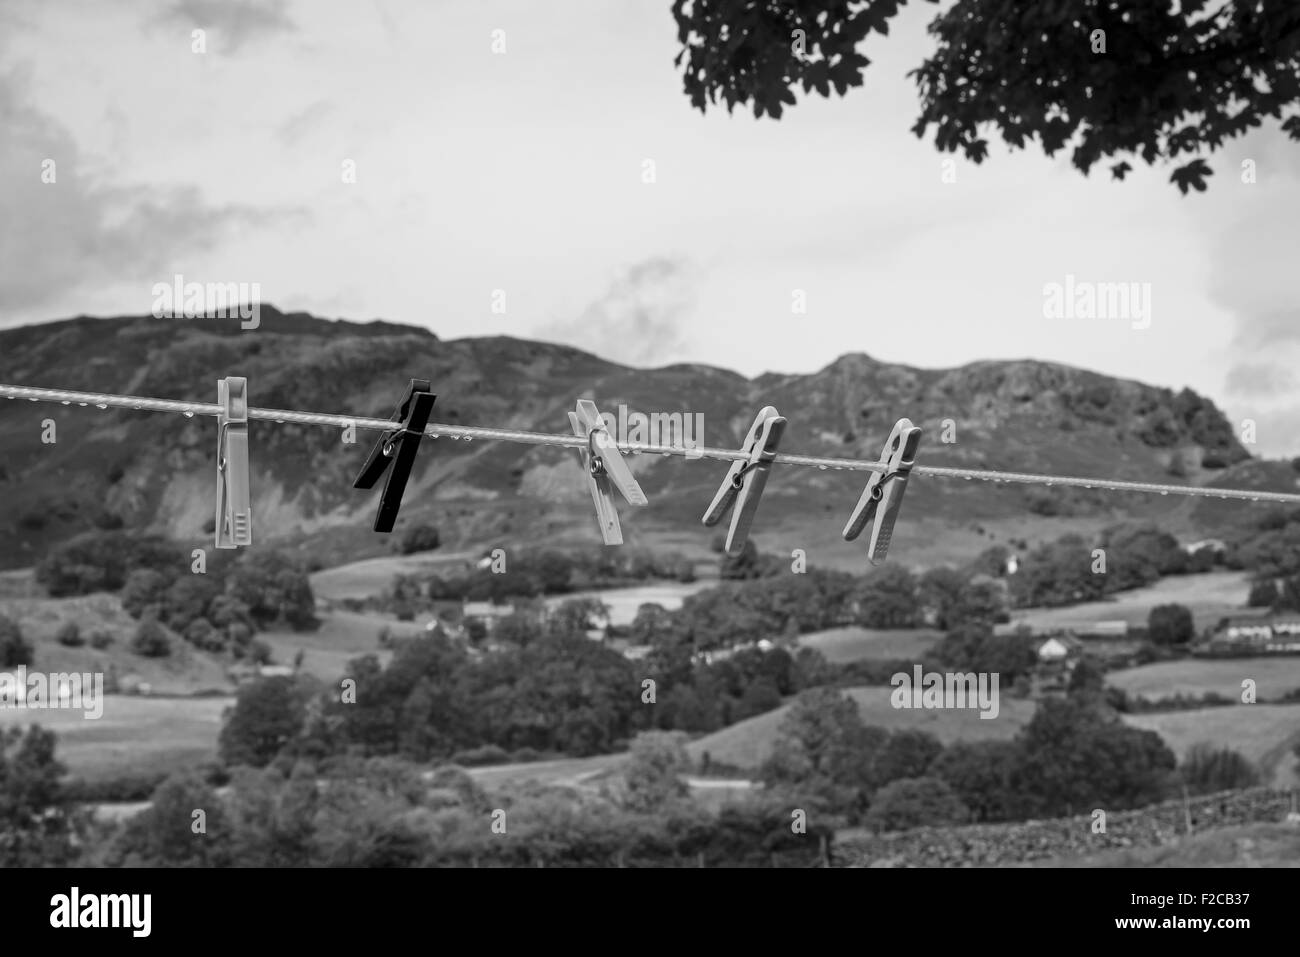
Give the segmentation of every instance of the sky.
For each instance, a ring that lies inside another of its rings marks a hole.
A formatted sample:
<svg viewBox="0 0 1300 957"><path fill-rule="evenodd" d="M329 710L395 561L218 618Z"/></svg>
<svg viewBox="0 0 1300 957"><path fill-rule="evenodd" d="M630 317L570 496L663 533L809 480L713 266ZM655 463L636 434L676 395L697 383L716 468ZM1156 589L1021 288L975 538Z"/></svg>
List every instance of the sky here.
<svg viewBox="0 0 1300 957"><path fill-rule="evenodd" d="M669 0L369 0L59 0L5 0L0 6L0 328L84 315L149 314L156 282L258 282L262 302L329 317L425 325L443 338L499 334L560 341L636 367L694 361L755 374L814 372L850 351L930 369L985 359L1044 359L1211 396L1236 424L1253 419L1259 455L1300 455L1300 300L1292 283L1300 263L1300 146L1275 131L1258 131L1211 156L1210 190L1185 197L1168 181L1169 169L1137 167L1122 184L1100 169L1089 177L1034 148L1014 153L995 140L983 165L939 152L909 131L920 109L908 72L934 49L925 29L937 8L921 3L866 40L866 83L843 98L804 97L779 120L691 108L672 60L678 49ZM1046 286L1135 282L1150 295L1146 318L1047 315ZM45 161L55 161L55 182L41 181ZM1241 181L1245 160L1255 164L1255 183ZM195 53L193 30L204 30L205 50Z"/></svg>

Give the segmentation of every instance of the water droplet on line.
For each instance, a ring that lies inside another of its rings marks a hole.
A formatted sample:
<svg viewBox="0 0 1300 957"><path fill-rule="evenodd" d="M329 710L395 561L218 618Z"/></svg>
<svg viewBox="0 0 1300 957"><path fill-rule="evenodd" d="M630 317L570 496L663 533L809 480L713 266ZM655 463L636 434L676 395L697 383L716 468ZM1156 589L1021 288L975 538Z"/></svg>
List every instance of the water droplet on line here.
<svg viewBox="0 0 1300 957"><path fill-rule="evenodd" d="M96 407L99 409L104 410L108 409L110 407L105 403L96 403Z"/></svg>
<svg viewBox="0 0 1300 957"><path fill-rule="evenodd" d="M193 418L195 413L193 411L185 410L182 413L184 417L189 418Z"/></svg>

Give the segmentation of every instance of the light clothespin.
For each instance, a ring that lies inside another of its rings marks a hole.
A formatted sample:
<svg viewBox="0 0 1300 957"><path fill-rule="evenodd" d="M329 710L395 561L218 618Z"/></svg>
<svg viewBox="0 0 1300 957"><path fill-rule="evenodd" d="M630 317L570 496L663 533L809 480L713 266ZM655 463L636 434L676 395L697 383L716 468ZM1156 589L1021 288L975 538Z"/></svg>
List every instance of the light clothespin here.
<svg viewBox="0 0 1300 957"><path fill-rule="evenodd" d="M399 427L381 434L354 482L354 488L371 489L380 476L391 466L381 497L373 528L375 532L391 533L400 507L403 494L436 397L431 391L431 383L427 380L411 379L392 417Z"/></svg>
<svg viewBox="0 0 1300 957"><path fill-rule="evenodd" d="M623 541L619 519L614 503L611 486L616 487L629 504L636 506L646 506L648 501L608 430L594 402L581 399L576 402L576 411L567 413L574 433L588 439L587 449L578 451L580 460L587 476L604 544L609 545L621 545Z"/></svg>
<svg viewBox="0 0 1300 957"><path fill-rule="evenodd" d="M251 512L247 380L243 377L228 377L218 380L218 403L221 407L218 417L217 484L215 527L215 547L225 549L251 545Z"/></svg>
<svg viewBox="0 0 1300 957"><path fill-rule="evenodd" d="M843 539L851 541L857 537L868 522L874 520L868 556L873 565L882 564L885 560L905 489L919 445L922 430L906 418L902 418L895 425L882 451L880 462L887 468L882 472L873 472L843 532Z"/></svg>
<svg viewBox="0 0 1300 957"><path fill-rule="evenodd" d="M735 502L735 508L725 545L726 553L734 557L741 553L767 480L768 474L787 421L774 407L766 406L758 413L741 449L749 455L747 459L733 462L724 480L702 520L705 526L715 526Z"/></svg>

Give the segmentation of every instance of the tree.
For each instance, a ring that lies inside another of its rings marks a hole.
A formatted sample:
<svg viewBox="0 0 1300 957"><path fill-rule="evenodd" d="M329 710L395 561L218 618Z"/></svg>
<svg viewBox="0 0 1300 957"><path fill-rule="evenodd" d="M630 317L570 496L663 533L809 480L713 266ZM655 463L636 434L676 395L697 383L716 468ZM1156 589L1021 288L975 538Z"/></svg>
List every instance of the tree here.
<svg viewBox="0 0 1300 957"><path fill-rule="evenodd" d="M884 747L876 758L874 780L877 785L885 785L898 780L909 778L920 778L926 775L932 763L943 752L943 746L933 734L917 729L900 729L891 733Z"/></svg>
<svg viewBox="0 0 1300 957"><path fill-rule="evenodd" d="M983 624L991 626L1003 616L1004 609L1003 588L999 583L987 577L981 576L973 579L961 588L949 612L950 618L949 626L956 624Z"/></svg>
<svg viewBox="0 0 1300 957"><path fill-rule="evenodd" d="M178 772L161 783L153 793L149 808L127 820L112 849L113 864L130 867L218 867L231 865L228 845L230 834L222 801L202 778L192 772ZM196 812L202 811L203 830L196 832Z"/></svg>
<svg viewBox="0 0 1300 957"><path fill-rule="evenodd" d="M686 797L689 789L680 777L690 770L691 763L685 748L685 735L679 732L650 731L639 734L633 740L624 774L626 793L623 802L625 808L636 813L659 814Z"/></svg>
<svg viewBox="0 0 1300 957"><path fill-rule="evenodd" d="M171 646L166 630L156 618L147 617L140 622L131 643L131 650L144 657L155 658L168 656L171 652Z"/></svg>
<svg viewBox="0 0 1300 957"><path fill-rule="evenodd" d="M438 531L435 527L425 524L410 527L403 535L400 547L401 553L405 555L434 550L440 547L440 536Z"/></svg>
<svg viewBox="0 0 1300 957"><path fill-rule="evenodd" d="M1176 761L1173 753L1156 732L1127 727L1114 712L1092 700L1076 697L1043 699L1028 725L1016 736L1021 755L1012 775L1012 791L1018 795L1021 816L1068 816L1098 807L1120 809L1143 806L1167 797Z"/></svg>
<svg viewBox="0 0 1300 957"><path fill-rule="evenodd" d="M757 548L752 539L746 539L739 555L733 556L724 552L721 557L719 567L719 579L724 580L743 580L761 577L761 565L760 558Z"/></svg>
<svg viewBox="0 0 1300 957"><path fill-rule="evenodd" d="M928 29L938 49L909 75L917 81L921 110L912 132L923 138L933 125L935 148L981 163L988 154L988 132L998 133L1009 148L1019 149L1036 140L1049 158L1068 146L1074 167L1086 175L1102 158L1116 158L1111 175L1121 181L1138 158L1149 165L1187 159L1169 177L1185 195L1191 187L1203 192L1212 169L1196 153L1209 152L1271 119L1294 140L1300 140L1300 115L1283 116L1300 101L1300 10L1288 3L1223 3L1207 16L1205 0L1173 6L1130 0L1085 5L1020 3L1013 0L959 0L938 14ZM672 7L681 48L674 62L683 69L684 89L694 107L706 111L706 104L751 105L756 116L781 117L784 106L796 104L795 88L825 96L861 85L869 60L858 49L873 30L884 35L903 0L873 0L855 5L837 0L789 0L780 4L735 0L674 0Z"/></svg>
<svg viewBox="0 0 1300 957"><path fill-rule="evenodd" d="M1154 606L1149 613L1147 626L1149 638L1155 645L1183 645L1195 638L1195 631L1193 615L1187 607L1177 603Z"/></svg>
<svg viewBox="0 0 1300 957"><path fill-rule="evenodd" d="M55 733L33 724L24 732L16 726L0 730L0 868L68 866L76 856L74 841L80 823L60 783L66 769L55 757L56 739Z"/></svg>
<svg viewBox="0 0 1300 957"><path fill-rule="evenodd" d="M923 607L934 614L934 626L945 631L953 622L952 610L958 602L961 591L966 586L967 576L949 566L936 566L925 571L921 576L918 583L918 599Z"/></svg>
<svg viewBox="0 0 1300 957"><path fill-rule="evenodd" d="M887 564L868 573L858 590L857 597L859 608L858 623L868 628L906 628L916 626L919 617L916 579L904 566Z"/></svg>
<svg viewBox="0 0 1300 957"><path fill-rule="evenodd" d="M8 669L24 665L31 665L34 657L33 645L26 641L17 622L10 618L0 614L0 667Z"/></svg>
<svg viewBox="0 0 1300 957"><path fill-rule="evenodd" d="M866 823L876 831L895 831L924 826L941 826L963 823L969 816L969 811L944 780L932 777L901 778L884 786L876 793L866 817Z"/></svg>
<svg viewBox="0 0 1300 957"><path fill-rule="evenodd" d="M282 620L295 629L305 630L316 626L315 599L306 573L297 563L281 552L256 552L243 557L228 577L226 587L228 594L247 607L254 622L262 627Z"/></svg>
<svg viewBox="0 0 1300 957"><path fill-rule="evenodd" d="M1240 753L1230 748L1216 748L1210 744L1202 742L1194 745L1189 750L1179 768L1180 774L1190 794L1198 795L1251 787L1259 783L1260 775L1254 766Z"/></svg>
<svg viewBox="0 0 1300 957"><path fill-rule="evenodd" d="M1295 574L1283 579L1280 584L1278 596L1273 605L1274 610L1279 611L1285 610L1300 611L1300 574Z"/></svg>
<svg viewBox="0 0 1300 957"><path fill-rule="evenodd" d="M1271 579L1262 579L1254 582L1251 586L1247 601L1248 607L1262 607L1269 608L1276 604L1280 595L1278 587L1275 581Z"/></svg>
<svg viewBox="0 0 1300 957"><path fill-rule="evenodd" d="M1012 775L1020 759L1019 747L1014 741L978 740L967 742L956 742L946 748L932 763L927 774L946 781L963 805L969 809L972 820L979 822L1009 821L1015 815L1019 799L1013 790Z"/></svg>
<svg viewBox="0 0 1300 957"><path fill-rule="evenodd" d="M56 640L62 645L69 647L79 647L85 645L85 639L82 635L78 624L74 621L68 621L61 626L56 633Z"/></svg>
<svg viewBox="0 0 1300 957"><path fill-rule="evenodd" d="M235 703L219 735L219 755L227 766L244 765L261 768L270 762L305 724L305 696L301 686L294 677L273 676L248 683L239 689Z"/></svg>
<svg viewBox="0 0 1300 957"><path fill-rule="evenodd" d="M817 688L805 692L797 698L779 725L771 754L760 771L765 784L792 787L796 794L832 813L842 813L856 819L865 806L867 796L875 787L874 769L877 757L885 746L889 735L883 729L864 726L856 703L834 688Z"/></svg>

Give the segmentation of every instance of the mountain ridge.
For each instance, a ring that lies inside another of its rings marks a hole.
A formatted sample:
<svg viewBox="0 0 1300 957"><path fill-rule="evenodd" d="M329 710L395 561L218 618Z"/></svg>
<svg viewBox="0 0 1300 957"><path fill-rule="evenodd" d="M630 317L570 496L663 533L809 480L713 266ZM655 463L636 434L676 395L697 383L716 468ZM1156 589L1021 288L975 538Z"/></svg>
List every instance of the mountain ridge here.
<svg viewBox="0 0 1300 957"><path fill-rule="evenodd" d="M247 375L252 406L388 417L409 378L430 379L438 396L433 422L568 433L567 412L578 397L593 397L602 410L703 414L708 444L736 447L759 407L772 404L790 419L783 451L875 459L896 418L906 416L925 430L919 463L1163 481L1227 482L1241 473L1268 487L1289 480L1252 460L1215 404L1186 388L1180 392L1041 360L978 360L951 369L925 369L883 362L863 352L844 354L814 373L745 375L699 362L634 369L575 347L502 335L442 339L427 329L374 320L325 319L263 305L259 329L242 330L237 319L76 318L0 331L0 382L212 402L217 377ZM0 403L0 542L4 567L29 564L58 542L88 528L126 526L201 541L212 520L214 429L211 422L120 410ZM417 521L432 521L453 548L496 542L598 541L576 459L569 450L444 439L423 442L396 531ZM251 427L255 542L364 557L390 547L392 539L368 531L375 497L350 486L375 434L362 432L347 446L336 430L256 422ZM1037 515L1099 520L1143 514L1145 498L936 480L911 483L906 512L952 526ZM651 499L651 508L622 510L629 541L709 540L698 519L722 475L719 467L638 455L632 465ZM814 516L848 509L859 490L835 471L800 470L802 479L770 482L758 525L822 546L839 530ZM1176 520L1209 529L1222 516L1182 506ZM57 443L43 444L39 422L57 422Z"/></svg>

